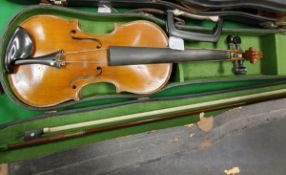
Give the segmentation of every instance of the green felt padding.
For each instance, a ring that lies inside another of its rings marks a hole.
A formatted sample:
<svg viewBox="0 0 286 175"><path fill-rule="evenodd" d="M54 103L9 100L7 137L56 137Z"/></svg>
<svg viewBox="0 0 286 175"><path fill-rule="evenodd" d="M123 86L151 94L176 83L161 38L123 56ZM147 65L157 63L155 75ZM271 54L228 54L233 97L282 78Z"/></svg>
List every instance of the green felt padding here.
<svg viewBox="0 0 286 175"><path fill-rule="evenodd" d="M4 30L8 24L9 21L13 18L17 11L18 11L23 8L23 5L21 5L9 2L8 0L1 0L0 10L1 14L0 23L0 34L2 35L4 31Z"/></svg>
<svg viewBox="0 0 286 175"><path fill-rule="evenodd" d="M252 87L269 83L273 83L274 81L279 82L286 82L283 78L275 80L272 79L252 80L231 81L219 82L208 82L194 83L190 85L178 85L173 87L171 86L163 91L153 95L151 99L153 98L169 96L186 95L190 95L194 94L211 92L221 90L225 90L240 87ZM5 94L0 96L1 107L0 110L0 125L11 122L20 120L41 117L39 116L44 115L44 112L40 111L27 110L16 105L8 99L8 98ZM59 111L65 111L73 109L79 109L88 106L96 106L104 104L108 104L122 102L132 100L132 98L128 99L123 99L117 98L119 99L107 99L95 100L73 105L64 108ZM92 91L95 89L89 89Z"/></svg>
<svg viewBox="0 0 286 175"><path fill-rule="evenodd" d="M278 52L280 52L282 51L278 50L280 51L277 50L276 40L276 36L274 35L267 35L263 37L261 41L261 48L263 51L264 57L262 58L266 61L264 62L262 62L261 66L263 75L264 74L274 75L278 74L277 60Z"/></svg>
<svg viewBox="0 0 286 175"><path fill-rule="evenodd" d="M115 86L109 83L95 83L97 84L93 84L86 87L80 92L80 98L85 98L97 95L107 95L111 93L116 93L116 89Z"/></svg>
<svg viewBox="0 0 286 175"><path fill-rule="evenodd" d="M206 82L189 84L185 85L181 84L174 87L171 87L167 88L163 91L151 96L151 99L155 97L179 96L182 95L189 95L194 94L211 92L221 90L225 90L234 88L251 87L265 84L269 83L273 83L275 81L279 82L283 82L286 80L280 79L282 80L276 79L278 80L268 79L264 79L260 80L248 80L250 81L243 80L239 81L211 82Z"/></svg>
<svg viewBox="0 0 286 175"><path fill-rule="evenodd" d="M3 124L19 120L24 118L28 118L35 117L38 115L42 114L44 112L38 111L34 111L25 109L20 107L16 105L8 98L6 94L2 94L1 96L0 94L0 124Z"/></svg>
<svg viewBox="0 0 286 175"><path fill-rule="evenodd" d="M276 48L274 53L273 51L273 54L276 54L277 65L277 74L282 75L286 75L286 67L285 69L286 63L286 58L285 60L286 54L286 46L285 48L286 35L281 34L279 35L275 35L275 44Z"/></svg>

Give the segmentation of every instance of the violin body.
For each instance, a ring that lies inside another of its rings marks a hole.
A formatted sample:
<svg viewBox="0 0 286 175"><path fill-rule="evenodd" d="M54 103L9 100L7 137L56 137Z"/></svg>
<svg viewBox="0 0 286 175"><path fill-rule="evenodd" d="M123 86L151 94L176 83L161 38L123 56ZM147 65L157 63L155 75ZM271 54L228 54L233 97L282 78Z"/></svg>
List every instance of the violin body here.
<svg viewBox="0 0 286 175"><path fill-rule="evenodd" d="M30 35L34 44L33 52L31 58L50 54L60 50L63 52L61 59L66 62L65 65L59 68L38 64L32 64L16 66L12 73L8 74L9 83L13 92L20 100L29 105L37 107L47 107L56 105L71 100L80 100L79 95L82 88L87 85L94 83L105 82L113 84L116 88L117 92L128 92L136 94L151 94L160 90L168 82L172 68L172 64L160 64L117 66L108 66L108 54L107 49L111 46L125 46L148 47L165 48L168 44L168 40L166 35L162 29L157 25L147 21L137 21L131 22L121 25L116 25L113 32L103 35L90 34L81 31L77 20L69 20L47 15L40 15L29 18L20 24Z"/></svg>

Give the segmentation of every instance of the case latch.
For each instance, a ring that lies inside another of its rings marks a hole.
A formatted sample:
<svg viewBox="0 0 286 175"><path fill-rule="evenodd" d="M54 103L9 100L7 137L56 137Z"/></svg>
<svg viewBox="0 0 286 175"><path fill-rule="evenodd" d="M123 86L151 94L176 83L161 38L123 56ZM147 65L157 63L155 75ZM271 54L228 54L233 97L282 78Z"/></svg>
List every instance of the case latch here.
<svg viewBox="0 0 286 175"><path fill-rule="evenodd" d="M51 3L55 5L58 5L63 6L67 4L67 0L50 0Z"/></svg>

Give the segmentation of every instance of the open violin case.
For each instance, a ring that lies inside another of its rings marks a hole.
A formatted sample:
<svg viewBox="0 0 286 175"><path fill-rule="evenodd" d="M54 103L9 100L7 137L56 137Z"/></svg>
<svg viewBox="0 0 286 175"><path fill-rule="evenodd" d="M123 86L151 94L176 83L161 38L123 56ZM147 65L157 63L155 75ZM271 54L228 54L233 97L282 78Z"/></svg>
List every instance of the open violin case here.
<svg viewBox="0 0 286 175"><path fill-rule="evenodd" d="M153 122L135 126L116 129L71 139L12 150L7 149L8 145L22 142L26 131L36 130L40 128L64 125L96 120L111 119L108 123L100 124L95 126L110 126L143 119L157 118L158 113L137 119L113 120L121 116L190 105L194 105L189 109L195 110L203 108L206 116L216 115L230 108L247 104L243 100L227 108L217 108L217 110L206 110L215 104L215 102L242 97L242 99L249 97L251 103L278 98L286 97L286 51L284 47L286 43L286 38L283 20L277 20L272 13L285 13L286 6L285 2L259 1L258 5L255 1L243 2L236 4L231 1L220 1L219 6L212 1L195 1L189 0L173 3L169 1L137 1L109 0L104 5L102 1L95 1L88 6L88 1L78 1L74 0L66 1L42 1L47 3L30 5L37 2L33 1L23 4L5 0L1 2L0 11L1 11L0 30L2 35L0 53L1 57L0 64L0 75L3 92L0 96L0 162L8 162L33 158L107 139L164 128L192 123L199 120L199 113L190 114L168 120ZM56 105L45 107L37 107L29 105L20 100L13 92L8 80L8 74L5 70L5 54L12 36L18 26L24 21L36 15L51 15L67 20L77 19L83 32L102 35L113 31L115 26L138 20L145 20L156 24L169 36L184 39L184 48L196 48L228 50L227 36L232 35L241 37L241 49L246 50L251 47L263 52L263 58L254 64L245 61L242 67L248 69L246 74L234 73L234 61L192 61L180 63L173 63L173 69L168 83L159 91L150 95L138 95L130 93L117 93L114 85L102 82L88 85L81 89L79 96L80 100L70 100ZM224 19L223 23L206 20L194 20L188 19L181 23L179 17L172 17L167 9L175 10L178 5L179 10L184 10L185 6L181 6L182 3L195 5L190 10L195 7L201 10L197 14L204 16L213 16L220 15ZM167 13L157 16L144 11L133 10L143 5L147 8L157 8ZM113 11L109 13L98 12L97 6ZM90 128L90 126L67 131L67 133ZM260 14L266 10L267 16L256 16L253 14ZM217 33L218 25L222 26L222 31ZM241 12L239 8L246 9L246 7L254 7ZM106 5L112 8L102 7ZM259 12L253 13L253 9Z"/></svg>

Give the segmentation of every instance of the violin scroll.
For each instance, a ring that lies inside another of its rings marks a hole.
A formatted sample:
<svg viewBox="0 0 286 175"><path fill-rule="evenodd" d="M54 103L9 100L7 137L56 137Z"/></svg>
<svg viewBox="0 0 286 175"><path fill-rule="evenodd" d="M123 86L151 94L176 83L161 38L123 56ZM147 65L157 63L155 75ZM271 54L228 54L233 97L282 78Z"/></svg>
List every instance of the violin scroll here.
<svg viewBox="0 0 286 175"><path fill-rule="evenodd" d="M254 48L250 47L249 49L245 51L244 56L245 60L247 60L251 63L254 64L258 61L261 60L262 56L263 58L263 53L260 51L255 50Z"/></svg>

